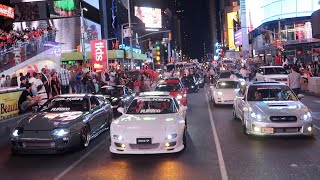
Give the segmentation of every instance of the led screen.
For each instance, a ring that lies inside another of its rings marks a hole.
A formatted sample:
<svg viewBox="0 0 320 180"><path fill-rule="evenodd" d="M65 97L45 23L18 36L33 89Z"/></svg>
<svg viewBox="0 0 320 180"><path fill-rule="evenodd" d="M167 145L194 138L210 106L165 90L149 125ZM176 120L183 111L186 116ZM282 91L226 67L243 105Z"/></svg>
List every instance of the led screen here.
<svg viewBox="0 0 320 180"><path fill-rule="evenodd" d="M247 23L249 26L249 30L250 32L262 24L266 22L282 19L298 17L310 16L316 10L320 9L319 0L246 0L246 9Z"/></svg>
<svg viewBox="0 0 320 180"><path fill-rule="evenodd" d="M162 28L162 22L161 9L155 8L143 7L139 7L135 6L135 16L139 18L145 25L145 27L150 28Z"/></svg>
<svg viewBox="0 0 320 180"><path fill-rule="evenodd" d="M99 9L99 0L84 0L85 2L98 9Z"/></svg>
<svg viewBox="0 0 320 180"><path fill-rule="evenodd" d="M48 4L50 14L50 18L64 17L79 16L80 16L80 0L54 0L50 1L46 1L48 2Z"/></svg>

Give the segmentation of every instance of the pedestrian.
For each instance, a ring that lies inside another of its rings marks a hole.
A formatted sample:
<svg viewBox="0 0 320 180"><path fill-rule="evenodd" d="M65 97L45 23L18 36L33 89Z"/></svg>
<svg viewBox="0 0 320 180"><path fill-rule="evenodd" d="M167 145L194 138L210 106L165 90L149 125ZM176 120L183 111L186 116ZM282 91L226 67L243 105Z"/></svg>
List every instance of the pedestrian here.
<svg viewBox="0 0 320 180"><path fill-rule="evenodd" d="M60 66L61 68L58 73L58 77L59 81L61 84L61 93L64 94L69 94L70 92L70 81L69 83L70 76L69 71L64 68L63 65Z"/></svg>
<svg viewBox="0 0 320 180"><path fill-rule="evenodd" d="M14 87L18 86L18 81L16 75L14 74L11 79L10 86L10 87Z"/></svg>
<svg viewBox="0 0 320 180"><path fill-rule="evenodd" d="M52 97L56 97L55 96L60 94L60 86L59 82L57 78L57 74L56 73L52 75L51 83L51 87Z"/></svg>
<svg viewBox="0 0 320 180"><path fill-rule="evenodd" d="M26 87L27 80L26 76L21 76L20 79L20 83L19 87L21 88Z"/></svg>
<svg viewBox="0 0 320 180"><path fill-rule="evenodd" d="M288 76L288 85L297 96L300 92L301 86L301 77L300 73L297 72L297 68L296 66L292 66L291 68L291 72Z"/></svg>
<svg viewBox="0 0 320 180"><path fill-rule="evenodd" d="M5 79L4 86L2 87L10 87L11 83L11 79L9 75L7 75Z"/></svg>
<svg viewBox="0 0 320 180"><path fill-rule="evenodd" d="M40 106L44 104L48 99L48 97L46 91L46 90L42 81L42 75L40 72L37 77L37 81L35 81L35 85L37 89L37 94L36 94L39 98L38 106L39 104Z"/></svg>
<svg viewBox="0 0 320 180"><path fill-rule="evenodd" d="M46 74L46 69L44 68L41 69L41 75L40 73L41 77L41 80L44 86L47 96L48 100L49 99L50 91L51 91L50 87L50 83L49 79Z"/></svg>
<svg viewBox="0 0 320 180"><path fill-rule="evenodd" d="M0 87L5 87L5 82L6 78L4 74L2 74L0 82Z"/></svg>

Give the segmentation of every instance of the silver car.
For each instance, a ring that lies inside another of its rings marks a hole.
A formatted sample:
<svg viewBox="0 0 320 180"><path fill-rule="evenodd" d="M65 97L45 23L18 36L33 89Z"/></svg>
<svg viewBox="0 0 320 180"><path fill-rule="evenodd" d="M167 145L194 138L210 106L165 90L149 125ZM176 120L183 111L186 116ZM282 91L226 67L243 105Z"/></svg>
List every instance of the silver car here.
<svg viewBox="0 0 320 180"><path fill-rule="evenodd" d="M248 134L262 136L267 135L274 136L278 135L282 136L293 135L297 135L314 136L315 131L314 129L313 122L310 110L301 102L298 100L304 96L302 95L296 96L290 88L283 83L275 82L253 82L247 86L245 90L238 93L233 106L233 114L235 119L240 119L242 122L243 133Z"/></svg>

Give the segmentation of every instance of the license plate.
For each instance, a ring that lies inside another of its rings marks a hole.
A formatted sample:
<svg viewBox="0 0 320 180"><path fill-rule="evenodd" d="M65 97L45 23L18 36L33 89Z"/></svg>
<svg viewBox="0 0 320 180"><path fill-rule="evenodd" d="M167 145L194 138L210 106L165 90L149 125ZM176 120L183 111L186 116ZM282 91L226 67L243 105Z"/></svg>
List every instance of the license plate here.
<svg viewBox="0 0 320 180"><path fill-rule="evenodd" d="M151 144L152 142L151 138L137 138L137 144Z"/></svg>
<svg viewBox="0 0 320 180"><path fill-rule="evenodd" d="M267 133L271 134L274 133L274 129L272 128L261 128L261 132L263 133Z"/></svg>

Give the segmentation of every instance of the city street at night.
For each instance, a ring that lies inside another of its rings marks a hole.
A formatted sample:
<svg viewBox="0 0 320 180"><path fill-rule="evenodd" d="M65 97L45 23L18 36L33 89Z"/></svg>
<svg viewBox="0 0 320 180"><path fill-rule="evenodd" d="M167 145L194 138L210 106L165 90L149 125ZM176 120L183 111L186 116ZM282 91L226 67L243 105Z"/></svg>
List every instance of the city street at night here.
<svg viewBox="0 0 320 180"><path fill-rule="evenodd" d="M319 102L320 98L306 96L303 102L312 110L317 130L315 138L297 137L266 138L250 137L242 133L241 122L232 118L232 106L214 107L211 102L209 107L206 93L207 87L196 94L190 94L188 98L189 103L188 116L188 124L187 147L184 151L176 154L146 155L112 155L109 151L109 145L110 141L109 132L104 133L94 140L88 149L55 155L11 155L9 144L1 144L0 175L1 179L71 179L169 179L281 179L317 179L320 172L320 158L318 154L320 146L319 136L320 116Z"/></svg>

